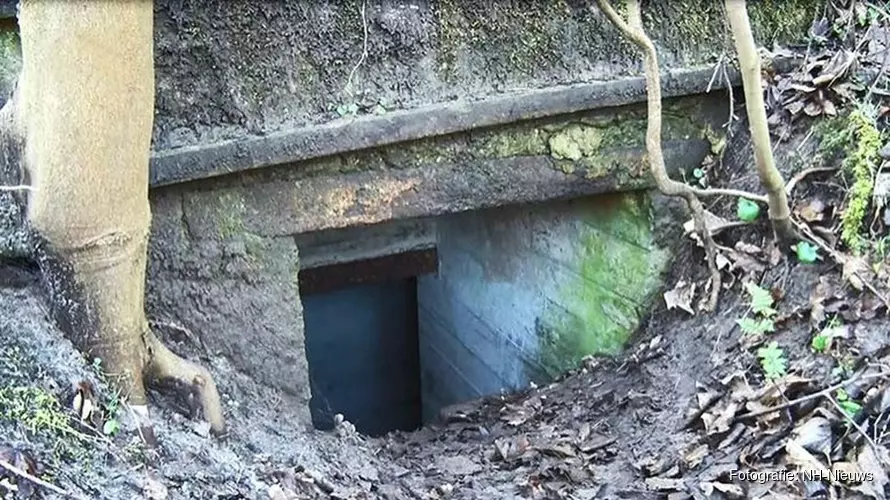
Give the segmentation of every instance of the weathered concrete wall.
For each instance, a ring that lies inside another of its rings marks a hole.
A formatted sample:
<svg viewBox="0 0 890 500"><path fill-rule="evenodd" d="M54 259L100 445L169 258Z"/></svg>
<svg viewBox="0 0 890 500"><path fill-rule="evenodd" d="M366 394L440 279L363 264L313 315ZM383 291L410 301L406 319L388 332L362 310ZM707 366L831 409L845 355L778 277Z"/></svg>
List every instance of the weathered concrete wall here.
<svg viewBox="0 0 890 500"><path fill-rule="evenodd" d="M163 149L220 141L338 119L337 107L356 105L360 113L409 108L456 99L478 100L493 94L550 85L613 79L640 73L637 51L619 37L602 14L587 1L546 0L512 1L464 0L368 1L363 24L362 0L319 2L156 0L157 111L155 149ZM729 46L721 3L708 0L648 2L645 23L659 46L665 67L675 68L710 62L722 46ZM757 37L763 44L802 38L813 17L812 2L804 0L750 2Z"/></svg>
<svg viewBox="0 0 890 500"><path fill-rule="evenodd" d="M212 199L209 190L236 200L245 231L263 236L278 236L372 224L395 219L429 216L514 203L531 202L651 186L651 179L643 163L646 122L645 104L637 104L525 121L505 126L485 128L332 156L290 165L253 170L188 184L187 203L201 204L201 199ZM717 140L728 109L725 93L717 92L709 95L674 99L665 102L663 137L667 164L673 171L696 168Z"/></svg>
<svg viewBox="0 0 890 500"><path fill-rule="evenodd" d="M440 265L438 275L418 278L418 295L424 418L431 419L442 406L527 386L529 382L544 383L575 365L583 356L591 354L614 354L620 350L650 304L668 260L669 252L655 241L648 197L642 193L609 195L540 206L509 207L450 216L437 222Z"/></svg>
<svg viewBox="0 0 890 500"><path fill-rule="evenodd" d="M297 286L299 260L297 247L292 236L261 236L245 231L241 221L243 205L231 192L197 191L173 188L151 194L153 221L148 276L148 315L152 320L183 326L195 335L182 346L190 355L214 362L219 362L264 384L281 390L289 399L288 404L303 417L303 422L308 424L310 391L303 333L302 307ZM237 377L223 376L218 381L224 394L229 383L236 383Z"/></svg>

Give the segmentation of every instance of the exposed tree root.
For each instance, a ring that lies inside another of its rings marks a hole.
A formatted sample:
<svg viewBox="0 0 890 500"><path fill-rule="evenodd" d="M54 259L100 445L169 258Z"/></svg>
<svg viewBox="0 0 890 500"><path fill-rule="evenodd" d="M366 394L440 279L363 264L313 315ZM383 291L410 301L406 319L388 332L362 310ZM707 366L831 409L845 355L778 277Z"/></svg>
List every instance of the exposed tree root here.
<svg viewBox="0 0 890 500"><path fill-rule="evenodd" d="M155 335L146 327L146 343L150 356L146 374L149 379L160 380L171 379L190 387L200 404L204 418L211 424L211 430L218 435L225 432L225 424L218 391L214 381L209 372L204 368L178 356L157 339Z"/></svg>
<svg viewBox="0 0 890 500"><path fill-rule="evenodd" d="M648 113L647 120L646 149L651 172L658 188L665 195L682 197L686 202L692 214L696 229L704 246L711 276L710 293L704 308L707 312L715 311L721 286L721 276L716 264L716 247L704 218L704 209L698 196L706 195L730 194L760 201L764 200L762 196L731 190L699 190L670 178L666 170L662 147L662 102L660 77L656 49L643 28L639 0L626 0L628 21L624 21L607 0L597 0L597 4L622 34L640 48L644 55Z"/></svg>

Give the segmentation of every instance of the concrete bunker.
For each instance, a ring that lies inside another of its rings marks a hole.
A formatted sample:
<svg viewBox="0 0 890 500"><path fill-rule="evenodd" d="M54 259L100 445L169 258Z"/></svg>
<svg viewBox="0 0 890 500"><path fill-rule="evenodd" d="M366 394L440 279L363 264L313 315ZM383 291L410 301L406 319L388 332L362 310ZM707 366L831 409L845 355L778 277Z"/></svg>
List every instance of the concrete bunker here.
<svg viewBox="0 0 890 500"><path fill-rule="evenodd" d="M484 396L547 382L574 366L584 355L617 353L638 324L646 303L658 287L669 255L653 239L649 196L641 191L535 204L516 205L346 229L301 234L296 238L301 254L300 288L304 317L306 352L313 395L310 406L315 427L331 428L334 414L341 413L363 433L378 435L394 430L411 430L435 420L442 408Z"/></svg>

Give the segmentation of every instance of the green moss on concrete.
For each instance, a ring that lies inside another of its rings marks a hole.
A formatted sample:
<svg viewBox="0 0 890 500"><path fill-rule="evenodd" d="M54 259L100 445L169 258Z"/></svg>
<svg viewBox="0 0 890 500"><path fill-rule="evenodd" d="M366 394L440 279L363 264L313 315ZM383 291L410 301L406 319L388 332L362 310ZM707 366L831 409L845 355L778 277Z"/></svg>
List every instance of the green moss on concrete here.
<svg viewBox="0 0 890 500"><path fill-rule="evenodd" d="M487 51L490 56L498 59L502 66L513 68L518 74L532 75L551 65L559 56L558 49L563 33L561 29L572 16L572 10L564 0L530 0L518 8L508 2L484 2L461 0L439 0L433 3L437 24L439 76L445 81L453 80L461 52L465 48L475 52Z"/></svg>
<svg viewBox="0 0 890 500"><path fill-rule="evenodd" d="M654 239L650 201L647 195L642 193L604 196L600 207L585 216L581 238L578 242L577 257L572 280L563 284L558 293L558 304L554 304L543 313L538 325L540 362L551 376L555 376L575 366L584 356L597 354L612 355L620 351L639 324L643 312L659 288L669 260L669 252L659 247Z"/></svg>
<svg viewBox="0 0 890 500"><path fill-rule="evenodd" d="M217 215L216 220L219 237L222 239L228 239L244 233L245 232L243 218L246 209L243 197L240 192L234 191L226 191L219 194L217 201L216 211Z"/></svg>
<svg viewBox="0 0 890 500"><path fill-rule="evenodd" d="M500 127L488 130L473 132L471 146L473 156L480 158L501 158L521 156L532 156L545 155L549 153L548 140L549 133L537 126L528 125L524 126L512 126Z"/></svg>
<svg viewBox="0 0 890 500"><path fill-rule="evenodd" d="M253 262L258 263L264 261L266 254L266 245L263 237L250 232L244 232L243 235L246 252L249 259Z"/></svg>
<svg viewBox="0 0 890 500"><path fill-rule="evenodd" d="M725 13L723 2L708 0L680 0L669 2L650 2L644 10L644 21L648 31L659 46L668 48L680 57L681 61L690 64L706 63L722 52L735 53ZM807 0L765 0L747 3L756 43L769 47L776 43L790 43L802 41L806 36L813 18L814 2Z"/></svg>
<svg viewBox="0 0 890 500"><path fill-rule="evenodd" d="M803 42L814 18L814 13L820 11L822 6L811 0L761 0L756 2L749 2L749 15L756 40L761 45L771 47L775 42L784 43Z"/></svg>
<svg viewBox="0 0 890 500"><path fill-rule="evenodd" d="M548 141L551 155L558 160L580 161L584 158L592 156L598 153L603 139L603 131L597 127L593 127L580 124L570 124L558 132L550 136Z"/></svg>
<svg viewBox="0 0 890 500"><path fill-rule="evenodd" d="M5 99L17 78L22 65L21 44L17 30L0 25L0 95Z"/></svg>
<svg viewBox="0 0 890 500"><path fill-rule="evenodd" d="M645 148L645 137L647 122L645 105L638 104L617 108L578 113L570 117L547 118L435 137L308 162L300 170L301 175L333 175L387 169L406 169L438 164L461 164L485 159L537 156L552 156L554 168L568 174L594 179L610 176L622 187L643 186L649 180L636 177L631 173L645 170L637 160ZM702 100L699 96L666 101L663 116L663 136L665 140L705 139L716 146L722 138L705 122Z"/></svg>
<svg viewBox="0 0 890 500"><path fill-rule="evenodd" d="M469 60L482 59L494 75L537 76L559 71L565 59L581 57L594 61L612 62L638 58L637 50L628 43L607 23L599 12L591 13L595 7L581 3L570 5L566 1L530 0L518 8L510 2L484 2L477 0L439 0L433 2L438 44L438 74L444 82L458 78L459 68ZM712 61L720 52L732 51L732 40L727 29L723 3L710 0L679 0L670 2L649 2L644 9L644 19L648 32L665 53L685 64L700 64ZM814 3L804 0L764 0L748 4L753 30L759 44L770 46L776 42L785 43L801 41L805 37L813 16Z"/></svg>

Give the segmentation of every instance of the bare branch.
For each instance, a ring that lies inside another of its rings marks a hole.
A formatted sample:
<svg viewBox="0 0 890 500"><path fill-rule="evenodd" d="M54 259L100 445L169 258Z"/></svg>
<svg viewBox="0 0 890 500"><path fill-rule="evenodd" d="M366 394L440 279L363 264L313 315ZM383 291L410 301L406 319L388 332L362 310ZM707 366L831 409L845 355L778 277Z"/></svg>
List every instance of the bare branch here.
<svg viewBox="0 0 890 500"><path fill-rule="evenodd" d="M9 185L11 186L0 185L0 192L30 191L36 192L36 188L28 185Z"/></svg>
<svg viewBox="0 0 890 500"><path fill-rule="evenodd" d="M9 472L23 479L63 496L69 496L68 492L21 469L13 465L6 461L0 460L0 468L4 469Z"/></svg>

